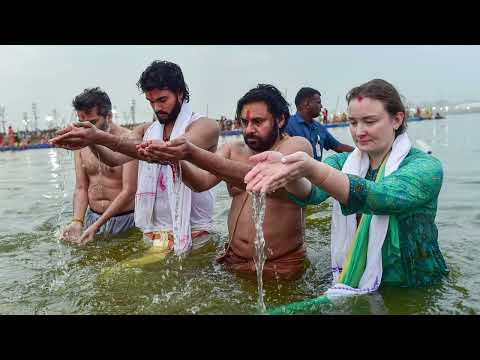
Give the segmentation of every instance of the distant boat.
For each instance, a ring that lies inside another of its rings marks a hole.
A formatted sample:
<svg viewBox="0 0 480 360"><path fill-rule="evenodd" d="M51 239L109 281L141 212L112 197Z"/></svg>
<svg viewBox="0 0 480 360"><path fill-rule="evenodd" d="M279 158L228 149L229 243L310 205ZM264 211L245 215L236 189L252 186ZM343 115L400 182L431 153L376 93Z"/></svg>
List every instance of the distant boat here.
<svg viewBox="0 0 480 360"><path fill-rule="evenodd" d="M409 121L421 121L425 120L425 118L418 116L414 116L410 117L406 120Z"/></svg>

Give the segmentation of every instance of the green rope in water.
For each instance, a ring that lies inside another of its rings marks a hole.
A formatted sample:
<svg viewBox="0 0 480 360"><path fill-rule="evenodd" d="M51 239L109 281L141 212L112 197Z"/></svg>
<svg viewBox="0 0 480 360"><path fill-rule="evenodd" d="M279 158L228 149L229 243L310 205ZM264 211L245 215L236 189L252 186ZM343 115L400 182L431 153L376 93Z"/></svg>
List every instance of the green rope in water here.
<svg viewBox="0 0 480 360"><path fill-rule="evenodd" d="M302 301L298 302L292 303L268 310L267 311L267 315L292 315L298 313L308 314L309 313L311 314L320 312L322 307L326 304L333 304L325 294L316 298Z"/></svg>

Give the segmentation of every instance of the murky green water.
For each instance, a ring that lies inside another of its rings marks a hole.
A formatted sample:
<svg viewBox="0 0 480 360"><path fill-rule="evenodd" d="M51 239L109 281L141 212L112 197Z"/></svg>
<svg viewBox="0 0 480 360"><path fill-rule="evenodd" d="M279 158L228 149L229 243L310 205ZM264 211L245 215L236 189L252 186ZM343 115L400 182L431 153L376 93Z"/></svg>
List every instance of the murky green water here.
<svg viewBox="0 0 480 360"><path fill-rule="evenodd" d="M73 157L65 150L45 149L17 152L0 152L0 314L257 314L257 286L255 281L241 279L225 271L214 261L216 254L228 237L226 221L230 200L224 184L220 184L214 189L216 196L215 224L219 239L208 248L181 261L172 256L164 262L135 269L121 269L117 266L122 260L139 255L144 250L140 232L134 230L119 237L101 238L84 248L57 241L59 230L72 218L72 193L74 182ZM475 125L480 123L480 114L454 116L445 120L427 122L409 123L409 133L413 141L421 139L431 145L434 153L444 164L445 175L437 217L439 232L439 242L451 272L449 278L438 286L426 289L405 289L383 288L377 294L355 298L336 308L325 308L324 313L345 314L473 314L480 312L480 247L477 243L480 236L480 210L477 205L480 198L480 148ZM307 217L306 244L310 265L303 277L295 282L268 282L264 284L266 306L270 307L318 296L328 287L330 280L330 255L329 244L330 222L330 203L308 209ZM351 143L347 128L337 128L330 131L340 140Z"/></svg>

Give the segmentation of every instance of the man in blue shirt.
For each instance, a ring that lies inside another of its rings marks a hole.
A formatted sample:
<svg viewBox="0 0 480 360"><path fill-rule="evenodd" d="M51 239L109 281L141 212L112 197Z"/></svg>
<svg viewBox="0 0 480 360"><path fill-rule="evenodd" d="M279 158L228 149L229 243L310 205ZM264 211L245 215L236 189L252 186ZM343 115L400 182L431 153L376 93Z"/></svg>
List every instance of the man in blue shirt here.
<svg viewBox="0 0 480 360"><path fill-rule="evenodd" d="M332 136L323 125L312 119L319 116L322 108L321 99L321 95L319 91L309 87L305 87L300 89L295 98L295 103L297 110L296 114L290 117L285 130L291 136L301 136L307 139L312 144L314 159L322 161L323 149L329 150L333 150L337 152L351 152L355 149L351 146L341 143Z"/></svg>

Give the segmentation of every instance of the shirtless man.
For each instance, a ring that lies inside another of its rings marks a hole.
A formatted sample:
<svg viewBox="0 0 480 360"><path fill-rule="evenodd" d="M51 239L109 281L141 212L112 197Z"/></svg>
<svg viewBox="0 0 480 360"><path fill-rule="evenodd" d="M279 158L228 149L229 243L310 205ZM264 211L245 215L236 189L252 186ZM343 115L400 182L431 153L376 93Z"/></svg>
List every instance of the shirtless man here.
<svg viewBox="0 0 480 360"><path fill-rule="evenodd" d="M215 151L218 143L219 129L215 120L203 117L192 111L189 102L189 92L180 67L173 63L165 61L154 61L142 74L137 85L144 93L154 112L157 121L136 127L128 136L122 136L104 131L87 122L81 122L57 132L58 136L51 140L53 144L68 149L75 149L87 146L100 157L101 161L110 166L125 164L135 159L139 159L138 184L135 202L135 223L143 232L145 240L159 252L167 253L174 248L177 253L182 253L207 243L208 234L213 230L213 219L214 197L211 191L194 193L182 184L183 199L188 198L191 207L182 209L188 218L183 235L175 239L173 228L174 210L172 206L172 181L176 176L176 166L168 162L169 158L163 158L160 150L156 152L157 163L151 163L152 159L145 154L140 144L143 142L154 141L160 146L171 138L183 135L193 144L206 151Z"/></svg>
<svg viewBox="0 0 480 360"><path fill-rule="evenodd" d="M168 143L167 148L154 142L144 145L145 152L153 161L157 161L156 154L157 148L162 157L157 160L168 158L166 154L170 154L170 161L181 160L183 179L194 191L204 191L213 187L223 180L227 182L232 199L228 220L229 240L224 254L217 260L229 269L247 277L255 277L254 251L255 229L252 219L251 195L245 191L244 175L255 165L249 161L249 157L267 150L275 150L284 154L290 154L296 151L303 151L312 154L311 145L303 137L290 137L283 132L289 117L288 103L274 86L261 84L248 92L238 101L236 113L242 124L244 140L225 144L214 154L195 146L188 138L179 138ZM304 270L305 252L304 245L304 220L302 208L289 201L286 191L282 189L273 194L267 195L265 215L263 228L264 232L266 261L263 275L264 279L294 279L300 277Z"/></svg>
<svg viewBox="0 0 480 360"><path fill-rule="evenodd" d="M73 220L63 231L62 238L82 245L87 243L93 239L95 234L107 233L112 234L117 234L134 227L134 200L137 184L138 160L121 166L110 167L100 162L95 154L88 148L75 151L74 155L75 163L76 182L73 201L74 213ZM107 94L97 87L86 90L75 98L72 103L77 113L80 123L86 123L93 124L100 129L115 136L125 136L131 133L128 129L118 126L112 122L111 103ZM81 233L84 225L85 231Z"/></svg>

